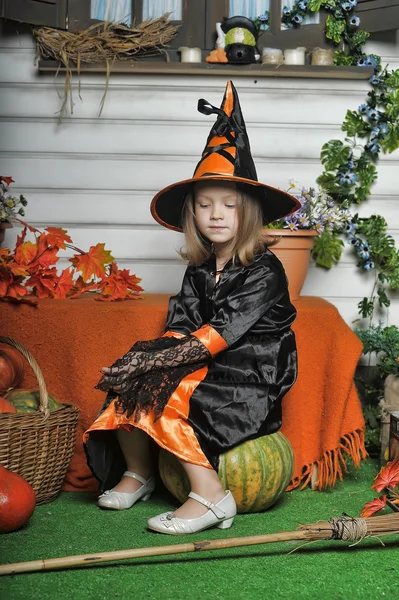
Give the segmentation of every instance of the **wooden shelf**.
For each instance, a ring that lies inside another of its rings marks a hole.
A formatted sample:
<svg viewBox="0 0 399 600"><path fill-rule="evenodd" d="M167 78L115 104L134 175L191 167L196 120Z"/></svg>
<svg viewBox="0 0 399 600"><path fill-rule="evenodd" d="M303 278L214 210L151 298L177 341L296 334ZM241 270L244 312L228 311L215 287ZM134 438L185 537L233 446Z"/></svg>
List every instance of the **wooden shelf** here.
<svg viewBox="0 0 399 600"><path fill-rule="evenodd" d="M129 62L125 61L116 62L112 67L112 74L153 75L188 75L192 76L199 75L226 76L231 77L244 76L248 77L313 78L336 79L353 79L364 80L370 78L374 71L373 67L333 66L298 66L282 65L278 66L257 64L244 65L222 64L165 62L138 60ZM39 60L39 71L43 73L48 72L65 71L66 69L56 61L48 60ZM106 65L102 63L81 65L80 73L106 73ZM76 65L71 65L72 72L77 72Z"/></svg>

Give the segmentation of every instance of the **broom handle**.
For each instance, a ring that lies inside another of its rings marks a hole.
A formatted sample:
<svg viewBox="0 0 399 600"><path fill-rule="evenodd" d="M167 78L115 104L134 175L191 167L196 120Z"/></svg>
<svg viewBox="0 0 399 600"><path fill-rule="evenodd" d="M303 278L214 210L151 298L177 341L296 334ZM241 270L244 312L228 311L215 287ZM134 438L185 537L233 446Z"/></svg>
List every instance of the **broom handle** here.
<svg viewBox="0 0 399 600"><path fill-rule="evenodd" d="M309 540L309 532L298 530L291 532L284 532L254 536L196 542L165 546L131 549L93 554L87 554L24 562L0 565L0 575L12 574L73 567L73 566L136 558L184 553L227 548L297 540Z"/></svg>

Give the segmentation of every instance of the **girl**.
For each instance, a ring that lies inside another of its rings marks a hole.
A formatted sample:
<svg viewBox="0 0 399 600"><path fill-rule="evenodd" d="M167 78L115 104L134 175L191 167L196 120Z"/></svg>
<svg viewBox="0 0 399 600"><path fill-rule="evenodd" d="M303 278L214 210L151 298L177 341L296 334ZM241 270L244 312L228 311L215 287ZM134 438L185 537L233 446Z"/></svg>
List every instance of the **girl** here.
<svg viewBox="0 0 399 600"><path fill-rule="evenodd" d="M223 489L217 474L219 455L242 442L275 432L281 427L281 399L296 380L296 351L294 335L290 327L296 314L289 298L284 268L262 239L262 227L266 223L295 211L299 205L297 200L286 193L258 182L236 90L229 81L220 110L200 99L198 107L201 113L218 115L193 178L165 188L152 200L151 211L157 221L172 230L184 231L187 251L184 255L189 261L180 293L170 299L165 335L157 340L139 342L109 368L104 368L97 388L109 393L99 415L84 437L89 465L101 484L99 507L118 510L130 508L139 500L148 500L154 488L149 447L150 438L179 458L189 478L191 489L188 500L174 512L161 514L148 520L149 529L173 535L192 533L214 526L227 529L233 522L237 507L230 492Z"/></svg>

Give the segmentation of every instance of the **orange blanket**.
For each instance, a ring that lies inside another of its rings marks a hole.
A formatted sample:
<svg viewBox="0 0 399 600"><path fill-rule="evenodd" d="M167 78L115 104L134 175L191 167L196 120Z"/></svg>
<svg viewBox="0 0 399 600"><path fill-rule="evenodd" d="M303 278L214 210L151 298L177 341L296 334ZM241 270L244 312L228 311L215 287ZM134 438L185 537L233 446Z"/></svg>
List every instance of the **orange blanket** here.
<svg viewBox="0 0 399 600"><path fill-rule="evenodd" d="M136 341L156 338L162 333L166 317L168 295L146 295L143 300L108 303L95 301L91 296L73 300L42 300L37 307L0 303L1 334L22 342L33 354L41 367L49 392L61 401L77 405L80 410L76 450L62 489L72 491L91 491L96 489L96 483L87 467L81 439L83 432L93 421L104 399L104 394L93 389L100 375L99 368L110 364ZM283 432L291 442L295 457L295 469L291 487L297 487L302 481L305 486L311 478L315 463L318 465L318 489L334 484L345 467L345 456L350 455L356 464L365 456L363 433L364 422L360 404L353 382L354 371L361 352L361 343L352 331L345 323L333 305L317 297L301 297L295 304L299 313L293 327L297 337L299 370L297 382L283 401ZM37 388L34 376L28 366L23 386Z"/></svg>

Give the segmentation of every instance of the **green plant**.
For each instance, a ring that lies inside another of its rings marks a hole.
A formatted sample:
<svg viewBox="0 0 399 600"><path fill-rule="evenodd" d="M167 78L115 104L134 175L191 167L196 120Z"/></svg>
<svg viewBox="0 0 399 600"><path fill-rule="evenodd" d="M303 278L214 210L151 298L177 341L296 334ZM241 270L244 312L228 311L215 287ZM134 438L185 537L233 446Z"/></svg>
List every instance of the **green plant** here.
<svg viewBox="0 0 399 600"><path fill-rule="evenodd" d="M381 377L384 378L388 375L392 374L397 377L399 376L399 330L397 326L393 325L384 327L381 324L377 325L371 325L366 329L356 329L355 331L364 345L363 353L367 355L374 353L378 354L378 362L376 366Z"/></svg>
<svg viewBox="0 0 399 600"><path fill-rule="evenodd" d="M337 47L340 43L348 50L337 50L335 57L335 64L348 66L352 65L371 66L376 66L365 59L362 49L370 34L363 30L359 29L360 23L360 18L354 14L354 10L357 4L357 0L297 0L292 7L283 6L281 19L284 24L289 27L297 27L301 25L305 18L309 14L323 10L328 13L325 28L325 36L329 40ZM379 62L376 56L375 63Z"/></svg>
<svg viewBox="0 0 399 600"><path fill-rule="evenodd" d="M9 223L21 216L25 216L24 208L27 204L27 201L22 194L18 198L7 193L9 186L15 181L10 177L0 176L0 223Z"/></svg>

